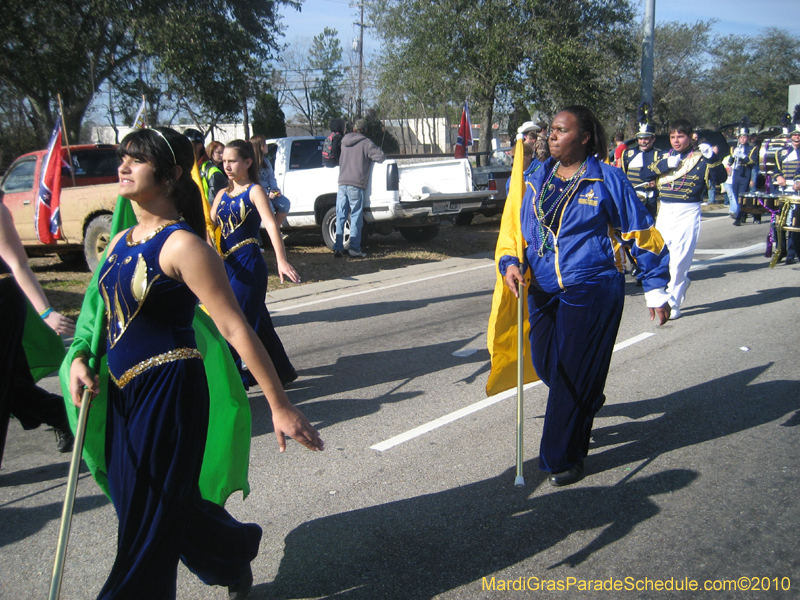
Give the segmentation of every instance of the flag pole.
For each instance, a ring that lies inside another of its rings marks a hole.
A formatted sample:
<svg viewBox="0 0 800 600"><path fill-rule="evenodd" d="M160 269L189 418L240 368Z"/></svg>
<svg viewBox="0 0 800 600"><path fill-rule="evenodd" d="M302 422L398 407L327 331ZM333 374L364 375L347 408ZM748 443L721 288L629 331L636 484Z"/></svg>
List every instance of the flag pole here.
<svg viewBox="0 0 800 600"><path fill-rule="evenodd" d="M523 454L523 396L524 374L524 352L523 348L524 338L523 324L524 298L524 286L523 282L518 282L517 349L517 432L516 455L516 476L514 484L517 487L524 487L523 464L524 459Z"/></svg>
<svg viewBox="0 0 800 600"><path fill-rule="evenodd" d="M65 125L63 108L60 94L57 94L58 101L60 113L60 118L62 125L62 134L64 139L65 145L67 152L69 165L69 169L71 176L73 187L76 187L75 175L72 166L71 154L70 152L68 139L67 132ZM59 155L59 162L61 158ZM59 167L60 169L60 162Z"/></svg>
<svg viewBox="0 0 800 600"><path fill-rule="evenodd" d="M92 397L90 391L87 387L83 392L74 438L75 438L60 526L48 600L59 600L64 564L74 508L74 504L77 487L77 483L83 451L89 409ZM101 361L98 358L101 341L101 336L95 335L91 342L91 356L88 361L88 365L91 371L96 373ZM94 324L92 331L98 331L102 328L105 313L101 309L94 317ZM118 203L112 222L112 235L118 227L117 214Z"/></svg>
<svg viewBox="0 0 800 600"><path fill-rule="evenodd" d="M61 584L65 557L70 530L82 453L89 405L91 398L90 390L86 389L83 393L75 435L74 446L67 483L65 499L63 507L60 527L49 595L48 600L58 600L60 596Z"/></svg>

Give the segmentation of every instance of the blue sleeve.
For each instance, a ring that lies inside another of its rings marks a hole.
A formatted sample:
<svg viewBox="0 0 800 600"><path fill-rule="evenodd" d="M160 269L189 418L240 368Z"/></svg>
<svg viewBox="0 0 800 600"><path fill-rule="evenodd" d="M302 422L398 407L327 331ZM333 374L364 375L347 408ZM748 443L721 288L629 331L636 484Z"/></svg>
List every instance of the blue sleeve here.
<svg viewBox="0 0 800 600"><path fill-rule="evenodd" d="M278 186L277 181L275 177L274 170L269 159L265 157L263 165L264 179L267 183L268 187L267 191L278 190Z"/></svg>
<svg viewBox="0 0 800 600"><path fill-rule="evenodd" d="M618 169L602 163L601 168L603 172L605 184L613 200L614 212L612 226L620 232L622 240L630 249L642 273L640 277L645 292L665 288L669 280L669 252L661 235L656 229L652 218L625 175Z"/></svg>
<svg viewBox="0 0 800 600"><path fill-rule="evenodd" d="M500 271L501 275L505 277L508 267L513 265L519 267L520 267L520 263L517 257L511 256L505 255L507 256L502 256L498 262L498 270Z"/></svg>

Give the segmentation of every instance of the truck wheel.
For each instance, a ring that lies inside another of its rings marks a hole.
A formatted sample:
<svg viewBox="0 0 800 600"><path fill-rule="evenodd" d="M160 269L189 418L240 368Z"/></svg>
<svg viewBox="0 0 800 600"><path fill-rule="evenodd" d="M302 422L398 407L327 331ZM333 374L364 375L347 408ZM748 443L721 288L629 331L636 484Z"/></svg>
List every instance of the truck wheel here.
<svg viewBox="0 0 800 600"><path fill-rule="evenodd" d="M475 212L463 212L456 215L454 222L456 226L467 226L471 224L473 220Z"/></svg>
<svg viewBox="0 0 800 600"><path fill-rule="evenodd" d="M87 264L91 272L94 272L98 266L104 252L110 241L110 232L112 219L112 215L104 214L96 217L91 221L86 229L84 237L84 253Z"/></svg>
<svg viewBox="0 0 800 600"><path fill-rule="evenodd" d="M323 238L327 247L333 251L336 239L336 208L332 206L325 214L321 227ZM348 217L345 223L343 239L343 246L344 250L348 250L350 243L350 222Z"/></svg>
<svg viewBox="0 0 800 600"><path fill-rule="evenodd" d="M397 228L401 235L405 239L411 242L425 242L433 240L438 235L439 229L439 225L428 225L430 226L407 227Z"/></svg>

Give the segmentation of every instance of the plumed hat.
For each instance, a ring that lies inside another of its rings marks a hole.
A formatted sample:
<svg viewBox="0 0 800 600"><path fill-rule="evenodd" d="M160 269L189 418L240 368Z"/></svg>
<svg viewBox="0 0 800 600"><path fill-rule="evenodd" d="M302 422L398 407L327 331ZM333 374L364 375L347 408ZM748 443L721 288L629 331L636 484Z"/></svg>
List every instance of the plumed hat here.
<svg viewBox="0 0 800 600"><path fill-rule="evenodd" d="M737 136L749 136L750 132L749 125L750 125L748 117L743 117L737 130Z"/></svg>
<svg viewBox="0 0 800 600"><path fill-rule="evenodd" d="M792 134L796 133L800 133L800 103L794 107L793 123L793 127L791 131Z"/></svg>
<svg viewBox="0 0 800 600"><path fill-rule="evenodd" d="M781 119L781 123L782 131L783 135L789 135L790 130L792 125L792 119L790 114L787 112L782 115Z"/></svg>
<svg viewBox="0 0 800 600"><path fill-rule="evenodd" d="M639 128L636 134L636 138L644 137L655 136L655 127L652 122L651 113L651 109L648 103L642 102L639 107L637 117Z"/></svg>

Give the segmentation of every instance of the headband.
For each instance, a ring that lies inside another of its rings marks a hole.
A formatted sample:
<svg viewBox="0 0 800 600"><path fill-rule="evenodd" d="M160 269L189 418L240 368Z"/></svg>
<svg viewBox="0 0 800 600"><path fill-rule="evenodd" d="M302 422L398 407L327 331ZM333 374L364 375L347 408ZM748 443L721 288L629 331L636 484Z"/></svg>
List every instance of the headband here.
<svg viewBox="0 0 800 600"><path fill-rule="evenodd" d="M173 157L173 161L176 166L177 162L176 157L172 148L172 147L165 136L159 130L155 129L150 129L150 131L154 132L164 140L170 150L171 153Z"/></svg>

